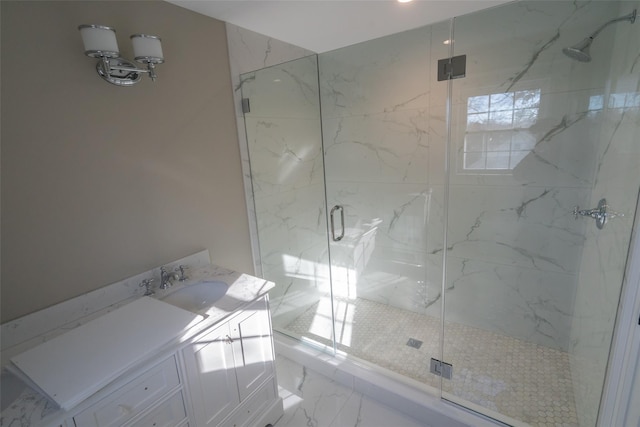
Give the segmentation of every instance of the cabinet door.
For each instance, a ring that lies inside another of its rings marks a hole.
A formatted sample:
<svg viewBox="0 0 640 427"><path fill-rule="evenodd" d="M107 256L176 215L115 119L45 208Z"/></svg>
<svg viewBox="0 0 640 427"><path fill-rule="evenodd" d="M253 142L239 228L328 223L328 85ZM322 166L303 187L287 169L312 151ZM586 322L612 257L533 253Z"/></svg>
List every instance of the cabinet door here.
<svg viewBox="0 0 640 427"><path fill-rule="evenodd" d="M245 399L274 373L274 357L272 345L270 318L266 299L262 298L253 304L236 320L232 320L230 325L233 342L238 387L241 401Z"/></svg>
<svg viewBox="0 0 640 427"><path fill-rule="evenodd" d="M239 403L239 397L234 367L233 351L229 334L229 326L225 323L204 336L183 350L183 353L196 422L197 426L217 426Z"/></svg>

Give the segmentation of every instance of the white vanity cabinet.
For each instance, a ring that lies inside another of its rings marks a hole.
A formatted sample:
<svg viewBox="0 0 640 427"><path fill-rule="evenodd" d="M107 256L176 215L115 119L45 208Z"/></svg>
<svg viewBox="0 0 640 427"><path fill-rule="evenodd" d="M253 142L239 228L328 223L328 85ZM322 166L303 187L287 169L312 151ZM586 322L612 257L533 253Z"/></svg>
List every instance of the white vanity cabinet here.
<svg viewBox="0 0 640 427"><path fill-rule="evenodd" d="M187 382L193 408L194 424L199 427L212 426L236 427L260 424L260 415L275 405L278 398L275 377L274 353L267 297L261 297L225 323L216 325L202 334L192 343L182 350L186 370Z"/></svg>
<svg viewBox="0 0 640 427"><path fill-rule="evenodd" d="M190 271L190 278L173 289L157 291L154 299L131 294L131 278L97 291L88 301L86 297L70 300L31 315L28 321L19 320L2 326L3 356L10 354L12 367L28 376L35 375L44 386L40 388L58 399L52 399L21 381L20 376L8 371L2 377L3 402L10 400L0 414L1 425L44 427L264 427L277 421L283 414L282 399L278 396L272 335L267 292L274 287L275 283L206 263L210 257L206 251L173 263L200 265ZM154 271L146 271L144 277L151 277Z"/></svg>
<svg viewBox="0 0 640 427"><path fill-rule="evenodd" d="M277 393L272 333L267 296L262 296L227 319L213 325L180 347L173 353L129 379L114 383L106 395L83 409L67 421L67 426L84 427L182 427L187 426L262 427L277 420L282 412L282 404Z"/></svg>

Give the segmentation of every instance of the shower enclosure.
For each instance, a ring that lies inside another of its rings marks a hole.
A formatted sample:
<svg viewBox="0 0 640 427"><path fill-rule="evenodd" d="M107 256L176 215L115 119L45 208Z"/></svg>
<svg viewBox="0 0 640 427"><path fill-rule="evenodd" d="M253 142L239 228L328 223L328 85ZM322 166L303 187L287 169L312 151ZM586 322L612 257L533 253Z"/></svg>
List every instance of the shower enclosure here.
<svg viewBox="0 0 640 427"><path fill-rule="evenodd" d="M242 75L242 86L255 215L262 276L277 283L270 295L274 327L281 332L370 363L447 400L512 425L592 426L596 424L640 185L640 24L628 19L603 28L590 43L591 62L581 62L562 53L613 19L631 14L640 2L562 2L521 1Z"/></svg>

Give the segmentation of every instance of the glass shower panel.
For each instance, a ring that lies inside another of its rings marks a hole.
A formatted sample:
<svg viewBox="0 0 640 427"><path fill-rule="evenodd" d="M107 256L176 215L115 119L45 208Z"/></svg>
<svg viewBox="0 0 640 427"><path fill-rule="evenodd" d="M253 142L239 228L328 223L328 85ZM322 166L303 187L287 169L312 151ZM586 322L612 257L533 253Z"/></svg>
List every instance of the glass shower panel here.
<svg viewBox="0 0 640 427"><path fill-rule="evenodd" d="M454 55L467 55L466 77L453 81L447 238L444 361L453 364L453 379L443 381L443 397L510 424L581 426L595 427L640 182L638 136L639 107L637 58L640 24L619 23L601 33L591 47L592 62L583 63L564 55L561 48L576 44L611 19L630 13L639 2L565 2L523 1L454 19ZM611 211L619 212L600 230L593 219L573 212L596 207L604 198Z"/></svg>
<svg viewBox="0 0 640 427"><path fill-rule="evenodd" d="M255 213L257 224L260 259L263 277L277 284L270 294L273 327L278 331L300 338L307 333L290 326L293 321L310 310L314 313L311 331L319 337L330 342L332 338L332 308L330 298L330 271L328 257L327 231L318 81L317 56L311 56L242 75L241 80Z"/></svg>
<svg viewBox="0 0 640 427"><path fill-rule="evenodd" d="M441 255L428 256L431 238L440 240L440 229L431 236L431 222L441 218L434 202L435 185L443 186L441 178L432 184L429 170L432 150L444 152L444 108L431 115L433 71L431 52L432 27L427 27L369 41L320 55L319 62L327 199L327 208L330 214L330 252L335 315L336 346L340 351L416 380L439 387L439 378L429 373L429 358L439 356L440 319ZM325 302L319 301L316 308L297 319L295 323L300 332L315 335L309 328ZM449 34L448 24L437 26L445 34ZM436 150L431 143L442 144ZM446 104L442 98L439 107Z"/></svg>

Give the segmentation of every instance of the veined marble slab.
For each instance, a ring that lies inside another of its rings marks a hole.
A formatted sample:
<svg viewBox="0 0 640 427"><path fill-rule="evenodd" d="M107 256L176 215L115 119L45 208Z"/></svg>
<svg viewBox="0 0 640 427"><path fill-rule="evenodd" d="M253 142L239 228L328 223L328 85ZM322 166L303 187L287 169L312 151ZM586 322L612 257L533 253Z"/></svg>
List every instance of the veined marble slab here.
<svg viewBox="0 0 640 427"><path fill-rule="evenodd" d="M263 274L259 242L253 191L252 174L247 139L247 135L242 108L242 91L245 81L240 77L244 74L274 65L309 56L314 55L314 52L253 32L226 22L226 27L230 66L240 150L242 164L243 178L249 223L252 252L255 271L258 276Z"/></svg>

